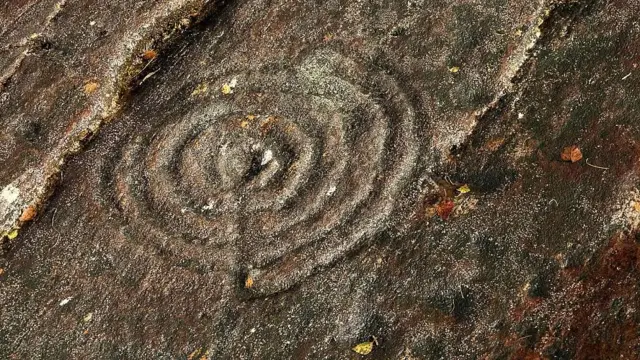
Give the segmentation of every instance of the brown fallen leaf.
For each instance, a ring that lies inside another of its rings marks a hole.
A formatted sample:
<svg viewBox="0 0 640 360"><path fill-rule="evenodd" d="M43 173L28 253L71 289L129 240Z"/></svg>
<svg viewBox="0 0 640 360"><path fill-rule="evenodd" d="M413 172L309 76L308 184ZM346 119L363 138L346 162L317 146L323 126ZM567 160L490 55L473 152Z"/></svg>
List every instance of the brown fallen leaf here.
<svg viewBox="0 0 640 360"><path fill-rule="evenodd" d="M432 207L428 207L425 212L426 217L430 218L436 215L437 213L436 207L434 206Z"/></svg>
<svg viewBox="0 0 640 360"><path fill-rule="evenodd" d="M151 49L147 50L142 54L142 59L146 61L149 61L154 59L157 57L157 53L155 50Z"/></svg>
<svg viewBox="0 0 640 360"><path fill-rule="evenodd" d="M436 211L439 217L440 216L443 220L447 220L450 215L455 207L455 203L451 200L449 199L445 199L436 205Z"/></svg>
<svg viewBox="0 0 640 360"><path fill-rule="evenodd" d="M505 140L504 138L495 138L490 140L485 144L484 148L490 151L495 151L499 148L504 144Z"/></svg>
<svg viewBox="0 0 640 360"><path fill-rule="evenodd" d="M561 154L561 159L564 161L570 161L573 163L580 161L583 157L580 149L576 145L572 145L564 148Z"/></svg>
<svg viewBox="0 0 640 360"><path fill-rule="evenodd" d="M36 216L37 212L35 207L34 206L30 206L26 208L22 214L19 219L20 222L26 222L31 220Z"/></svg>

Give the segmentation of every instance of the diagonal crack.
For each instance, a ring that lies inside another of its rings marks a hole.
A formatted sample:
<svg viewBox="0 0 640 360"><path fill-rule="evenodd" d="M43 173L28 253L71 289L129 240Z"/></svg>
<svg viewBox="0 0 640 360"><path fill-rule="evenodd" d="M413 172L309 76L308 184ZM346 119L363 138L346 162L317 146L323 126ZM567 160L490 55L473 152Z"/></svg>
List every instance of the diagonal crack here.
<svg viewBox="0 0 640 360"><path fill-rule="evenodd" d="M527 81L524 75L531 64L536 51L539 47L553 39L554 35L553 26L570 13L578 15L586 8L593 4L595 0L540 0L533 19L526 32L522 34L522 39L509 59L503 70L498 76L499 91L492 101L472 114L470 121L466 121L467 127L461 141L454 147L458 149L463 149L473 137L474 132L478 131L477 125L493 111L499 110L500 104L520 91L521 85Z"/></svg>
<svg viewBox="0 0 640 360"><path fill-rule="evenodd" d="M42 37L44 33L46 33L55 19L65 7L67 0L61 0L60 2L56 3L52 12L47 17L39 32L33 34L27 38L23 39L20 43L5 47L5 48L16 47L20 48L23 47L27 47L27 49L21 52L11 65L9 65L8 69L0 75L0 94L5 89L6 85L17 72L22 64L24 60L37 45L37 40Z"/></svg>
<svg viewBox="0 0 640 360"><path fill-rule="evenodd" d="M161 52L172 48L187 30L206 22L217 12L226 5L227 1L203 0L177 0L164 7L161 4L152 18L151 26L145 26L132 32L122 40L125 56L118 56L111 61L110 66L112 70L104 75L111 82L105 85L106 91L100 99L89 106L88 110L42 164L36 168L29 169L10 184L0 190L0 243L7 239L16 238L19 229L31 218L26 220L20 215L43 208L45 201L49 198L58 182L63 165L68 157L81 151L102 126L117 116L126 102L132 90L141 84L140 80L150 71L149 63L142 61L138 55L145 49L152 48ZM52 22L64 6L64 0L48 18L47 25ZM28 53L26 51L13 70L6 74L7 79L13 76ZM183 25L180 21L194 13L199 15L187 25Z"/></svg>

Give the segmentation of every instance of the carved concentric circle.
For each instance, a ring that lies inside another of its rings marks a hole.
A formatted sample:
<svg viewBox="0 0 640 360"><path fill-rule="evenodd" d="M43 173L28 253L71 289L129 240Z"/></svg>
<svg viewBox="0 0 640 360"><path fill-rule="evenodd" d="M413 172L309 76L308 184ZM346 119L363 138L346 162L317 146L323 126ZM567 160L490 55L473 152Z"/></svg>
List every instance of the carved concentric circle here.
<svg viewBox="0 0 640 360"><path fill-rule="evenodd" d="M215 88L233 79L237 84L231 94L216 93L206 105L198 105L184 117L140 132L122 149L121 158L111 170L118 203L131 236L154 243L176 254L205 262L215 254L234 248L237 268L244 268L253 281L252 291L267 294L289 287L318 268L330 264L389 225L389 219L401 194L411 181L418 154L413 109L391 76L366 69L363 65L335 53L321 52L313 55L297 66L285 69L238 72L216 80Z"/></svg>

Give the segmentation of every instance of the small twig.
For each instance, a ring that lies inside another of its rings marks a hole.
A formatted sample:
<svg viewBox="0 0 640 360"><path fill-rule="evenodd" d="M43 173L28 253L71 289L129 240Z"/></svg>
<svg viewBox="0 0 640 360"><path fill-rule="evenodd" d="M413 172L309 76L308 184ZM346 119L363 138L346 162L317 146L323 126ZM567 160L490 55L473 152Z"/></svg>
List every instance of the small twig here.
<svg viewBox="0 0 640 360"><path fill-rule="evenodd" d="M558 202L554 199L551 199L548 204L551 205L553 203L555 203L556 208L558 206Z"/></svg>
<svg viewBox="0 0 640 360"><path fill-rule="evenodd" d="M527 336L523 336L517 339L516 341L518 342L522 340L526 339L532 336L533 335L525 335Z"/></svg>
<svg viewBox="0 0 640 360"><path fill-rule="evenodd" d="M160 69L157 70L152 72L146 75L139 84L140 85L141 85L147 80L156 74Z"/></svg>
<svg viewBox="0 0 640 360"><path fill-rule="evenodd" d="M590 166L594 168L605 170L609 170L609 168L607 167L603 167L595 165L589 163L589 159L587 157L586 162L586 163L589 167Z"/></svg>
<svg viewBox="0 0 640 360"><path fill-rule="evenodd" d="M179 57L183 55L185 51L186 47L187 49L188 44L186 45L184 45L176 55L176 57Z"/></svg>
<svg viewBox="0 0 640 360"><path fill-rule="evenodd" d="M445 175L445 180L447 180L452 186L456 186L455 185L450 179L448 175Z"/></svg>
<svg viewBox="0 0 640 360"><path fill-rule="evenodd" d="M57 212L57 208L54 208L53 210L51 222L51 226L53 227L55 219L56 214Z"/></svg>
<svg viewBox="0 0 640 360"><path fill-rule="evenodd" d="M152 63L154 63L156 58L154 58L152 59L146 63L144 67L140 70L138 74L140 74L144 72Z"/></svg>
<svg viewBox="0 0 640 360"><path fill-rule="evenodd" d="M373 342L376 346L379 346L379 344L378 340L376 336L371 335L371 338Z"/></svg>
<svg viewBox="0 0 640 360"><path fill-rule="evenodd" d="M630 73L623 77L622 80L625 80L630 77L632 73L630 71Z"/></svg>

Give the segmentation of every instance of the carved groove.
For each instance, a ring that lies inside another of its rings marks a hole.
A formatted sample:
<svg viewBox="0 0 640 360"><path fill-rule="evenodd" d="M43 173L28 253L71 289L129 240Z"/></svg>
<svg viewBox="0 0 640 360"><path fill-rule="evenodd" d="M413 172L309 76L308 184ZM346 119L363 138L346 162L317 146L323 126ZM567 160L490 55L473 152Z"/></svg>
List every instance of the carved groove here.
<svg viewBox="0 0 640 360"><path fill-rule="evenodd" d="M126 145L112 165L104 164L103 186L113 186L130 237L136 241L149 242L179 255L206 262L230 248L235 249L236 267L245 269L255 282L251 292L266 295L286 289L320 268L326 266L389 226L389 219L401 194L411 181L418 156L413 109L391 76L369 71L362 65L333 52L319 52L310 56L299 66L287 70L240 72L223 77L215 85L219 88L223 82L236 79L239 84L232 95L217 94L205 109L199 109L171 122L140 133Z"/></svg>

